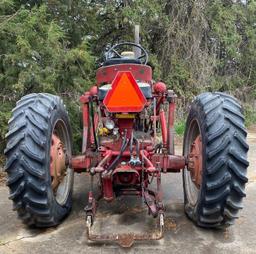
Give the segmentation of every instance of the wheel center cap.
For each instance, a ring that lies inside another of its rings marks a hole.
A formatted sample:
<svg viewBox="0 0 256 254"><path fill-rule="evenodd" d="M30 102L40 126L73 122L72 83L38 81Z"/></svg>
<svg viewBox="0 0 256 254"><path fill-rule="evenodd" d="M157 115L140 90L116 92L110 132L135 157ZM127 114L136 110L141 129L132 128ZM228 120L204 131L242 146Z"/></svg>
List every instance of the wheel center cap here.
<svg viewBox="0 0 256 254"><path fill-rule="evenodd" d="M190 172L192 180L198 188L200 188L202 180L202 140L201 135L198 135L192 144L190 150L189 158L188 169Z"/></svg>

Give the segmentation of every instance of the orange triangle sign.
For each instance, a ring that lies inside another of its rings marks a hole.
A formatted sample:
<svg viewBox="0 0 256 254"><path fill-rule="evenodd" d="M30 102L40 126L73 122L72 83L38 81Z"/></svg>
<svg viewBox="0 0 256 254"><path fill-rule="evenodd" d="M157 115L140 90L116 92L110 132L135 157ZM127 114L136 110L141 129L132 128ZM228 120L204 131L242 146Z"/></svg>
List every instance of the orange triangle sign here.
<svg viewBox="0 0 256 254"><path fill-rule="evenodd" d="M145 97L140 89L131 72L118 72L113 82L112 83L112 87L107 94L103 102L109 112L114 113L118 113L141 112L144 107L146 103Z"/></svg>

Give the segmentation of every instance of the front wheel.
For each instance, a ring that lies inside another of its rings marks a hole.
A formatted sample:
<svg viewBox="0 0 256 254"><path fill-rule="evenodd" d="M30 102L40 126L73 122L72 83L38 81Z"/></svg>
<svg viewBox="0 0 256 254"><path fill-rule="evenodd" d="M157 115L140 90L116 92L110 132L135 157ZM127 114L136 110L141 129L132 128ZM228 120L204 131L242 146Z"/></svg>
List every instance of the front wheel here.
<svg viewBox="0 0 256 254"><path fill-rule="evenodd" d="M197 97L193 103L187 121L184 139L184 145L183 154L188 158L188 165L183 172L183 178L185 209L186 214L198 225L204 227L225 227L231 225L238 216L238 212L242 207L242 199L246 196L245 191L245 184L247 181L246 173L248 165L247 156L248 146L246 142L246 132L244 124L244 118L242 114L240 104L232 97L222 93L204 93Z"/></svg>
<svg viewBox="0 0 256 254"><path fill-rule="evenodd" d="M72 155L71 132L68 116L62 101L59 97L48 94L30 94L18 101L13 111L12 117L9 122L9 131L6 136L7 138L7 146L5 150L6 160L6 170L8 174L7 183L10 190L10 198L13 202L13 209L17 211L19 218L27 225L32 225L40 227L47 227L57 225L69 212L71 208L71 202L73 179L73 171L69 166L69 159Z"/></svg>

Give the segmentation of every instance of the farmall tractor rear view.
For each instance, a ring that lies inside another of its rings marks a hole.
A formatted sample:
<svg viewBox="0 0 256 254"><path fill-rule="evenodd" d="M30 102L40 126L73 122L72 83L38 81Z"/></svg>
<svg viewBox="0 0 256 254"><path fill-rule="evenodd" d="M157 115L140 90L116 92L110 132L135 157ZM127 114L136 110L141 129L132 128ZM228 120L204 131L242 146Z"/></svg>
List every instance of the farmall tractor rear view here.
<svg viewBox="0 0 256 254"><path fill-rule="evenodd" d="M107 52L105 61L96 74L97 84L81 96L83 123L83 141L81 155L72 155L72 145L71 130L68 115L61 99L57 96L43 93L26 95L18 101L10 119L5 152L7 159L5 168L8 174L7 184L10 189L10 198L13 202L13 209L17 211L19 217L27 226L48 227L58 225L71 210L73 178L74 173L86 172L90 180L90 190L88 194L88 202L85 208L88 239L94 241L114 241L125 247L129 247L136 241L162 239L164 231L164 211L163 194L171 189L162 189L161 178L170 173L182 172L183 176L185 213L198 226L208 228L224 228L234 223L242 207L242 200L245 196L246 173L248 165L247 156L248 146L246 142L246 133L243 114L240 106L236 99L224 93L204 93L196 97L191 106L187 120L184 141L183 155L176 155L174 147L174 120L176 94L162 82L155 82L152 78L152 70L148 63L148 52L137 43L122 43L114 46ZM124 234L94 234L92 230L97 206L100 198L110 202L119 196L135 195L141 197L148 209L148 213L159 221L158 231L139 234L130 233ZM93 179L99 177L101 197L97 197L93 191ZM128 47L139 49L140 55L121 50ZM152 179L155 185L151 186Z"/></svg>

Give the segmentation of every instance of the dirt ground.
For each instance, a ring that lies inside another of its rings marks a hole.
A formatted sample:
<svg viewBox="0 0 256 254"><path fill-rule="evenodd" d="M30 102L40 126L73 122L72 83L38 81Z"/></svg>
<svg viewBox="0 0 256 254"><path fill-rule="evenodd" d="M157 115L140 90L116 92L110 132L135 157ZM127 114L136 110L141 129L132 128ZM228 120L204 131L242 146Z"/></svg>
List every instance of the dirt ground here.
<svg viewBox="0 0 256 254"><path fill-rule="evenodd" d="M124 249L114 244L96 244L87 241L85 226L85 215L83 209L86 203L88 187L88 177L85 175L77 175L75 178L75 185L73 197L73 208L69 217L58 227L45 230L31 229L26 228L16 217L16 213L12 211L12 205L8 198L8 190L3 183L4 179L0 180L0 254L21 253L19 254L50 253L77 253L81 254L86 253L190 253L205 253L209 254L220 253L256 253L256 222L255 218L256 212L256 128L249 130L248 140L250 147L249 157L250 165L248 172L249 182L246 188L247 196L244 202L245 207L240 214L240 218L237 220L235 225L226 230L207 230L196 227L185 215L183 209L183 195L181 174L171 174L163 176L164 199L166 208L165 229L165 235L163 240L139 243L135 243L133 247L129 249ZM133 198L122 198L109 205L101 201L97 214L96 223L93 229L98 233L100 229L106 233L115 232L137 232L155 230L155 225L153 220L146 215L146 211L140 200ZM178 147L179 153L182 147Z"/></svg>
<svg viewBox="0 0 256 254"><path fill-rule="evenodd" d="M0 172L0 186L1 186L5 185L6 179L6 174L4 172Z"/></svg>

